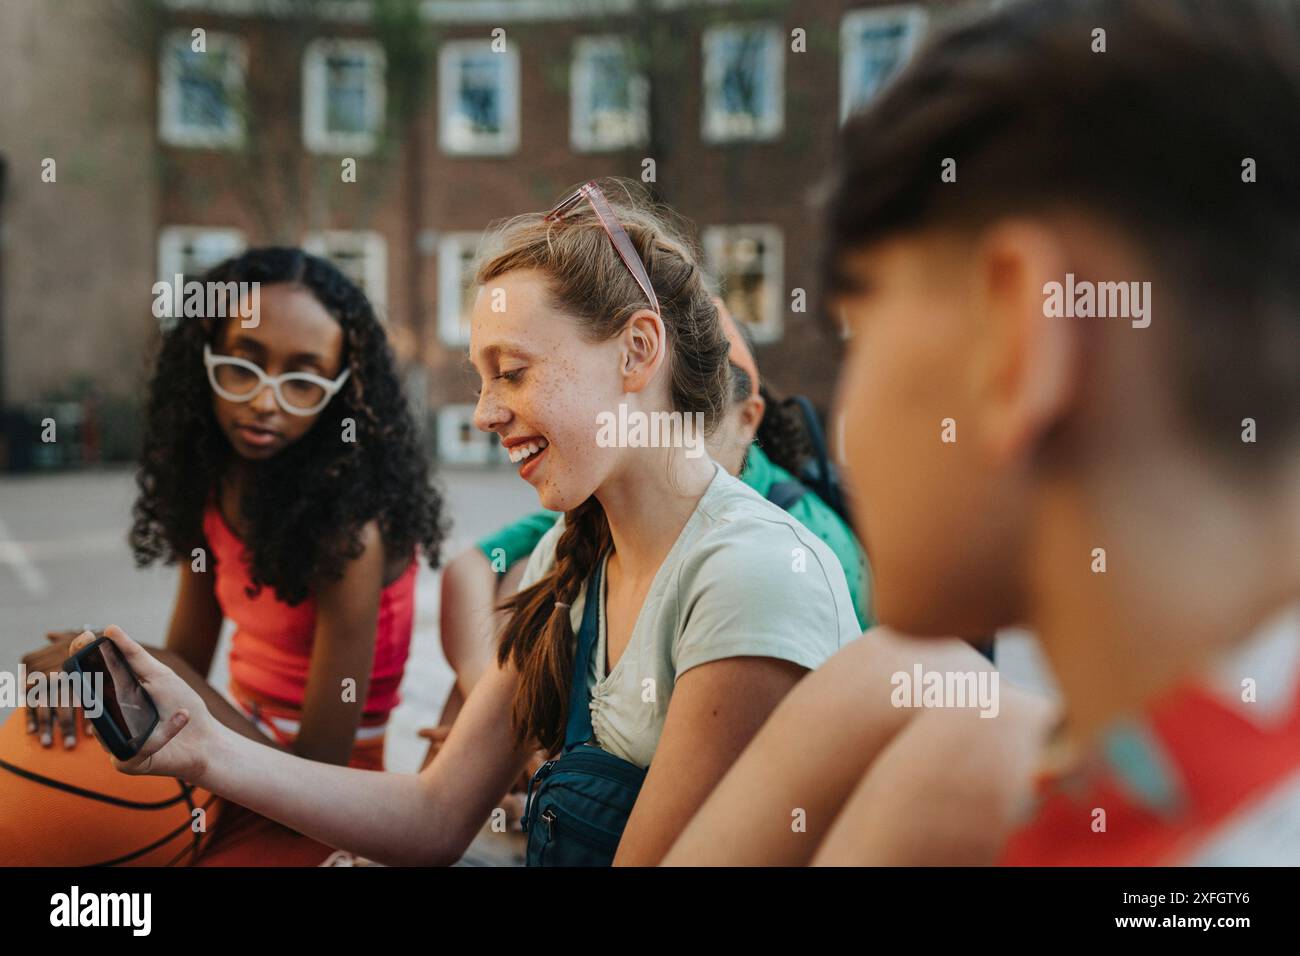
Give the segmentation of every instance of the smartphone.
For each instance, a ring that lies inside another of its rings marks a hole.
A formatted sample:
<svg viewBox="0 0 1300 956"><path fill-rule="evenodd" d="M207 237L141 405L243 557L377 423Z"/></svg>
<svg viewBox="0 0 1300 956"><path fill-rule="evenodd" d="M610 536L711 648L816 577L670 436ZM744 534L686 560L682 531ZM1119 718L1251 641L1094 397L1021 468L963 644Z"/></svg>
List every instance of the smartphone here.
<svg viewBox="0 0 1300 956"><path fill-rule="evenodd" d="M99 716L91 718L97 737L120 760L129 760L137 754L159 721L159 715L154 703L114 643L102 636L65 661L62 670L73 675L80 675L83 682L91 680L89 693L100 694L102 689L102 704ZM93 704L83 693L83 705Z"/></svg>

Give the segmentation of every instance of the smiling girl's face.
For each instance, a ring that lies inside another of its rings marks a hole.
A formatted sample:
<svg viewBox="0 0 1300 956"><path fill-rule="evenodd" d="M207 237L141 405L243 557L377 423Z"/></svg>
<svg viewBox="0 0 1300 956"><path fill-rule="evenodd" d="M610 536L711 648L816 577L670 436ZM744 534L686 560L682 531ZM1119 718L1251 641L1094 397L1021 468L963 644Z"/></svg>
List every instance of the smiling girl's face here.
<svg viewBox="0 0 1300 956"><path fill-rule="evenodd" d="M213 353L250 360L270 376L291 372L308 372L332 380L342 372L343 329L310 292L297 284L281 283L261 287L259 321L255 328L245 328L234 319L224 322L213 345ZM255 461L269 459L307 434L321 415L299 416L283 411L269 385L261 388L250 401L234 402L213 393L214 413L219 426L240 458Z"/></svg>
<svg viewBox="0 0 1300 956"><path fill-rule="evenodd" d="M524 479L534 486L544 508L562 511L576 507L593 494L613 469L617 457L596 445L598 415L624 400L623 382L619 372L620 338L593 343L581 335L577 321L549 307L543 274L535 270L520 269L495 278L479 292L472 313L470 357L480 377L481 389L473 420L479 429L496 433ZM495 312L492 305L504 301L504 310Z"/></svg>

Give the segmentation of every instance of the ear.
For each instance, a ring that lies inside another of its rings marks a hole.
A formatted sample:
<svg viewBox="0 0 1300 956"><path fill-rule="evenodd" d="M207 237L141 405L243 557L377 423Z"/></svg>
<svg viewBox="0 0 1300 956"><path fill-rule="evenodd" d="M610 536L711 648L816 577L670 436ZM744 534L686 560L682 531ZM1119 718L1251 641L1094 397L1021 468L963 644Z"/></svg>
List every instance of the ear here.
<svg viewBox="0 0 1300 956"><path fill-rule="evenodd" d="M638 392L647 387L654 378L666 357L667 343L666 331L662 318L647 308L637 312L628 320L619 336L620 348L620 371L626 392Z"/></svg>
<svg viewBox="0 0 1300 956"><path fill-rule="evenodd" d="M1009 220L996 223L978 239L975 257L974 320L985 328L971 366L980 419L979 434L993 456L1004 460L1025 452L1058 421L1068 414L1077 397L1082 340L1076 320L1049 316L1045 307L1047 284L1064 282L1067 262L1066 245L1058 229L1043 221Z"/></svg>
<svg viewBox="0 0 1300 956"><path fill-rule="evenodd" d="M758 429L765 413L766 405L765 399L760 395L751 395L744 400L741 405L739 417L740 428L743 436L751 442Z"/></svg>

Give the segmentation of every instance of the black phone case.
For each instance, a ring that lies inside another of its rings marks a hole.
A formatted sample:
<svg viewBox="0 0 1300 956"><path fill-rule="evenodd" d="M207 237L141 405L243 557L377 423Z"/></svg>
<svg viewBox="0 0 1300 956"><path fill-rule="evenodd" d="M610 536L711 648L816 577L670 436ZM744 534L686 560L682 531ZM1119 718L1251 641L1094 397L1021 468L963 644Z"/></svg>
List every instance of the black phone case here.
<svg viewBox="0 0 1300 956"><path fill-rule="evenodd" d="M126 737L123 728L119 728L105 707L99 716L90 718L100 741L120 760L129 760L137 754L139 749L131 738ZM113 644L107 637L100 637L64 662L63 668L65 672L76 675L84 673L80 661L101 643ZM156 705L142 686L140 691L152 712L152 720L148 728L137 739L142 741L150 735L160 720ZM140 683L125 658L114 644L112 653L117 653L122 664L133 680Z"/></svg>

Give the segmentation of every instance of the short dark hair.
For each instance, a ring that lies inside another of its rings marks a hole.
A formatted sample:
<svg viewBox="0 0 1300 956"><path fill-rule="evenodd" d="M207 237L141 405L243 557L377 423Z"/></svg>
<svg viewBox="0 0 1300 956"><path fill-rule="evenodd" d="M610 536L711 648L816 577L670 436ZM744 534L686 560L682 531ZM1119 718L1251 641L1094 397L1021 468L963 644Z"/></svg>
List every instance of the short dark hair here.
<svg viewBox="0 0 1300 956"><path fill-rule="evenodd" d="M1070 207L1094 213L1140 243L1161 280L1156 293L1178 327L1164 330L1179 352L1171 365L1187 417L1214 446L1240 449L1241 418L1252 417L1276 439L1295 439L1300 432L1300 155L1300 11L1295 0L1045 0L1012 4L958 24L933 38L867 110L851 118L843 130L840 161L827 206L823 279L827 293L845 292L844 254L884 238L928 226L982 226L998 216ZM941 181L941 163L956 159L956 182ZM1094 52L1095 29L1105 30L1106 52ZM1254 160L1257 182L1244 182L1245 159Z"/></svg>

